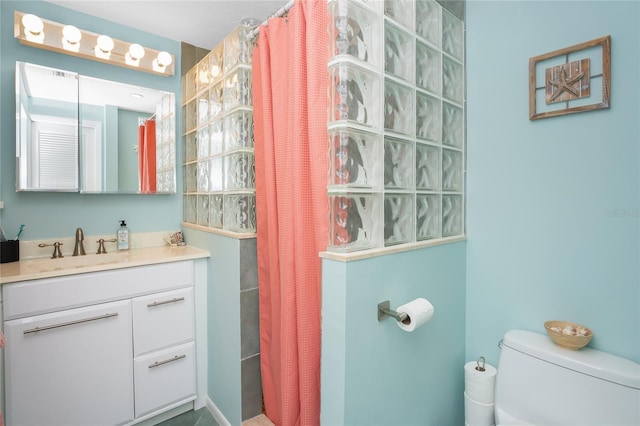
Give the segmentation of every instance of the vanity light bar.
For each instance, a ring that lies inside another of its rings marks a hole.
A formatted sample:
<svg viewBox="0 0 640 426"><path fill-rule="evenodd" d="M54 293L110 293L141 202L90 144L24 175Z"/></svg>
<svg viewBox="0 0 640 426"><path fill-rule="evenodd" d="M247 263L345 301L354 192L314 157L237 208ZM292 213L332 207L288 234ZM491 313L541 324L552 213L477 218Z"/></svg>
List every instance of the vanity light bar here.
<svg viewBox="0 0 640 426"><path fill-rule="evenodd" d="M131 43L112 38L107 35L96 34L76 27L72 25L67 25L43 19L35 15L14 11L14 36L22 44L47 50L138 70L165 76L174 75L175 57L168 52L155 50L136 43Z"/></svg>

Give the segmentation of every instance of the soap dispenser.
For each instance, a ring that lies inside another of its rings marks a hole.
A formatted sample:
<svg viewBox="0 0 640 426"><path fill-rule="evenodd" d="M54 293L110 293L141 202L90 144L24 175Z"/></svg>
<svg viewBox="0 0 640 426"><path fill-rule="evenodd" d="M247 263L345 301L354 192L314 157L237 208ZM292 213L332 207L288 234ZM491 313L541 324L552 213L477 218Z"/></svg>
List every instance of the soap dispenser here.
<svg viewBox="0 0 640 426"><path fill-rule="evenodd" d="M129 232L126 225L125 220L121 220L119 229L117 231L117 246L118 250L129 250Z"/></svg>

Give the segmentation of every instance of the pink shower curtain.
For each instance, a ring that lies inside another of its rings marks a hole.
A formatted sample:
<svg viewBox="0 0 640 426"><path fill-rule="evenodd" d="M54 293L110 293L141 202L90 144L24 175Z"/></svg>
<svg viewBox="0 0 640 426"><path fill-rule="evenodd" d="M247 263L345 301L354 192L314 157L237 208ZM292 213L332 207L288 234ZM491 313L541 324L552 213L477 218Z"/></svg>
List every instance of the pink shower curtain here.
<svg viewBox="0 0 640 426"><path fill-rule="evenodd" d="M257 235L260 308L261 371L266 415L277 425L318 425L320 412L321 262L318 253L326 249L328 238L327 222L328 207L326 191L327 181L327 35L326 0L301 0L296 2L286 18L271 19L266 27L261 28L257 46L253 53L253 91L255 150Z"/></svg>
<svg viewBox="0 0 640 426"><path fill-rule="evenodd" d="M138 163L140 192L147 193L156 193L156 120L150 119L139 125L138 156Z"/></svg>

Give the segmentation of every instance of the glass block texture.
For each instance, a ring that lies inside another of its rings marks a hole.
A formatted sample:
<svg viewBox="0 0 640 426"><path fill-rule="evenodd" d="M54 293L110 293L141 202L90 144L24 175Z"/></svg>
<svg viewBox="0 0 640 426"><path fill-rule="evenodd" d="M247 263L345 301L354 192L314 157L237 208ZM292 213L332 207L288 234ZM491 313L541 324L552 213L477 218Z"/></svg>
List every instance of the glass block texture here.
<svg viewBox="0 0 640 426"><path fill-rule="evenodd" d="M330 245L333 251L348 252L379 247L380 224L382 220L380 213L380 194L352 194L342 193L329 195L330 215L329 231L330 235Z"/></svg>
<svg viewBox="0 0 640 426"><path fill-rule="evenodd" d="M464 24L434 0L329 0L330 58L328 68L330 78L328 138L329 146L328 194L330 206L330 252L348 252L464 235L465 101Z"/></svg>
<svg viewBox="0 0 640 426"><path fill-rule="evenodd" d="M436 47L440 47L442 38L442 7L434 0L416 0L416 31L417 35L428 41L432 45Z"/></svg>
<svg viewBox="0 0 640 426"><path fill-rule="evenodd" d="M418 139L437 142L441 140L441 128L443 124L442 120L441 103L439 99L419 92L416 95L416 136ZM458 124L462 125L462 121Z"/></svg>
<svg viewBox="0 0 640 426"><path fill-rule="evenodd" d="M253 148L254 144L253 121L253 115L251 110L238 110L225 116L224 121L224 145L227 151L242 148Z"/></svg>
<svg viewBox="0 0 640 426"><path fill-rule="evenodd" d="M413 206L414 196L409 194L385 194L384 203L384 242L385 246L410 242L414 241L414 234L413 230L414 224L414 219Z"/></svg>
<svg viewBox="0 0 640 426"><path fill-rule="evenodd" d="M441 206L440 195L432 194L418 194L416 197L416 238L418 241L432 239L440 237L441 233L441 217L440 210Z"/></svg>
<svg viewBox="0 0 640 426"><path fill-rule="evenodd" d="M413 104L413 99L416 92L411 88L404 85L395 83L389 79L385 80L384 97L384 129L404 134L408 136L413 136L415 119Z"/></svg>
<svg viewBox="0 0 640 426"><path fill-rule="evenodd" d="M460 148L464 145L464 117L462 108L456 106L443 101L444 116L443 115L442 126L443 131L442 138L444 144Z"/></svg>
<svg viewBox="0 0 640 426"><path fill-rule="evenodd" d="M251 68L239 67L230 71L226 76L224 82L223 105L224 110L228 111L238 106L252 107L251 90Z"/></svg>
<svg viewBox="0 0 640 426"><path fill-rule="evenodd" d="M381 79L379 75L359 66L352 61L346 59L329 67L330 79L330 104L329 123L344 122L376 128L380 128L382 118L380 112Z"/></svg>
<svg viewBox="0 0 640 426"><path fill-rule="evenodd" d="M251 55L253 47L247 36L251 28L241 25L235 29L194 67L183 79L183 129L184 157L183 174L185 195L183 220L188 223L240 233L255 233L255 180L253 146L253 113L251 101Z"/></svg>
<svg viewBox="0 0 640 426"><path fill-rule="evenodd" d="M385 62L385 72L396 76L409 82L413 81L415 61L414 60L415 43L414 38L409 33L386 21L385 26L384 54Z"/></svg>
<svg viewBox="0 0 640 426"><path fill-rule="evenodd" d="M244 193L242 194L224 194L223 199L223 226L225 230L236 232L255 232L256 228L255 203L255 194L251 193Z"/></svg>
<svg viewBox="0 0 640 426"><path fill-rule="evenodd" d="M419 41L416 41L416 85L420 88L437 94L441 94L441 75L442 71L441 58L441 53L434 49Z"/></svg>
<svg viewBox="0 0 640 426"><path fill-rule="evenodd" d="M382 43L381 23L375 12L357 2L343 0L339 0L330 4L329 11L330 56L348 55L353 58L375 66L380 65L381 61L380 47Z"/></svg>
<svg viewBox="0 0 640 426"><path fill-rule="evenodd" d="M441 147L418 143L416 146L416 172L415 184L417 190L432 191L439 191L440 187L441 165L440 167L441 155Z"/></svg>
<svg viewBox="0 0 640 426"><path fill-rule="evenodd" d="M347 187L375 189L379 190L381 186L380 179L381 163L379 154L380 150L380 135L372 133L346 128L340 128L329 131L330 157L329 185L338 187L338 189Z"/></svg>
<svg viewBox="0 0 640 426"><path fill-rule="evenodd" d="M464 90L464 74L462 65L457 62L445 57L443 60L443 94L445 98L461 104L463 100Z"/></svg>
<svg viewBox="0 0 640 426"><path fill-rule="evenodd" d="M414 26L413 10L414 0L384 0L384 14L390 19L407 27L409 30L413 30Z"/></svg>
<svg viewBox="0 0 640 426"><path fill-rule="evenodd" d="M414 153L414 147L412 142L405 140L397 139L389 137L385 137L384 144L384 185L385 189L391 188L396 189L403 189L412 190L414 179L413 175Z"/></svg>
<svg viewBox="0 0 640 426"><path fill-rule="evenodd" d="M442 236L445 237L463 234L463 224L464 214L462 196L458 195L443 195L442 210L443 208L442 217L443 224L442 229Z"/></svg>
<svg viewBox="0 0 640 426"><path fill-rule="evenodd" d="M223 196L221 193L216 195L210 195L209 208L210 208L209 217L209 227L216 228L223 228L223 212L224 214L223 205Z"/></svg>
<svg viewBox="0 0 640 426"><path fill-rule="evenodd" d="M459 60L463 60L464 32L462 22L445 10L443 13L443 21L442 44L443 51L449 54Z"/></svg>
<svg viewBox="0 0 640 426"><path fill-rule="evenodd" d="M252 52L253 48L252 41L247 38L248 34L253 28L249 26L240 25L233 30L223 41L224 55L224 71L227 72L235 66L239 64L251 66Z"/></svg>
<svg viewBox="0 0 640 426"><path fill-rule="evenodd" d="M442 163L442 186L444 191L461 191L463 186L462 165L462 154L461 152L448 149L443 149Z"/></svg>
<svg viewBox="0 0 640 426"><path fill-rule="evenodd" d="M156 106L156 188L157 192L163 192L174 193L176 190L176 182L175 178L176 166L176 134L170 129L175 129L175 120L176 116L175 105L175 95L168 93L163 96Z"/></svg>
<svg viewBox="0 0 640 426"><path fill-rule="evenodd" d="M224 174L225 182L224 186L225 190L250 190L255 188L255 174L254 169L255 165L253 151L246 152L237 152L225 155L224 160Z"/></svg>

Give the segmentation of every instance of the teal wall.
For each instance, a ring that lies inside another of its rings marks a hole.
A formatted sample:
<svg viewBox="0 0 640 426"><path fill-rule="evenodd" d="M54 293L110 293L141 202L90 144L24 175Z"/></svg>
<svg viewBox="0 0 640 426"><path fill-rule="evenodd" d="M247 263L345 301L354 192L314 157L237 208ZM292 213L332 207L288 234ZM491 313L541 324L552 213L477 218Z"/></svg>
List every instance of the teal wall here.
<svg viewBox="0 0 640 426"><path fill-rule="evenodd" d="M231 425L240 425L242 413L241 374L240 289L241 274L240 261L240 248L241 240L215 234L184 228L185 241L190 245L209 251L212 256L208 259L207 318L208 374L207 380L209 397Z"/></svg>
<svg viewBox="0 0 640 426"><path fill-rule="evenodd" d="M463 403L463 377L465 329L465 241L346 263L324 259L323 266L321 400L321 423L327 425L460 425L464 424ZM425 298L433 304L435 311L432 320L410 333L401 330L391 318L378 322L377 317L377 304L388 299L393 308L419 297Z"/></svg>
<svg viewBox="0 0 640 426"><path fill-rule="evenodd" d="M467 5L468 146L467 199L467 307L466 352L468 360L484 354L490 364L496 365L498 353L497 343L508 329L525 329L544 334L543 321L554 319L574 321L592 328L595 335L590 346L640 362L640 103L640 1L559 2L531 1L469 1ZM602 110L532 121L528 120L528 59L534 56L604 36L611 34L611 109Z"/></svg>
<svg viewBox="0 0 640 426"><path fill-rule="evenodd" d="M466 8L468 129L467 178L467 241L346 263L323 259L322 424L463 425L463 363L484 354L490 364L497 365L497 342L508 329L521 328L544 333L542 323L548 319L567 319L585 324L596 332L591 346L640 362L640 120L640 30L640 2L469 1ZM180 93L180 77L160 77L19 45L12 35L14 8L168 51L179 57L180 44L39 1L17 2L0 1L0 195L6 206L0 212L1 225L10 233L26 222L25 240L71 236L76 226L84 226L86 234L113 232L119 218L126 218L134 233L178 228L181 218L181 196L138 196L14 193L15 117L13 75L15 60L25 61ZM611 109L533 121L528 120L528 58L608 34L612 35L612 96ZM241 423L240 355L239 242L231 238L185 229L187 243L210 251L208 301L209 396L232 424ZM434 319L413 333L402 332L391 319L377 322L376 305L387 298L393 307L418 297L428 298L435 307Z"/></svg>
<svg viewBox="0 0 640 426"><path fill-rule="evenodd" d="M71 237L78 226L82 227L87 235L115 232L119 219L126 219L132 233L178 229L180 225L182 204L181 193L181 180L178 178L178 194L153 196L131 195L82 195L75 193L15 193L15 102L14 73L16 60L77 72L89 76L119 81L131 84L155 88L179 94L181 89L180 75L165 77L114 66L22 45L13 36L14 10L37 14L45 19L72 24L95 33L107 33L117 39L134 41L155 49L168 51L176 56L176 69L181 70L180 51L180 42L160 37L41 1L11 1L1 0L0 5L0 198L4 203L4 208L0 210L0 222L8 234L13 235L22 223L27 225L22 239L29 240ZM179 116L176 129L182 128ZM178 165L182 161L178 152ZM176 111L182 110L176 104Z"/></svg>
<svg viewBox="0 0 640 426"><path fill-rule="evenodd" d="M29 114L60 117L77 120L78 114L78 103L59 101L49 99L28 97L24 105Z"/></svg>

